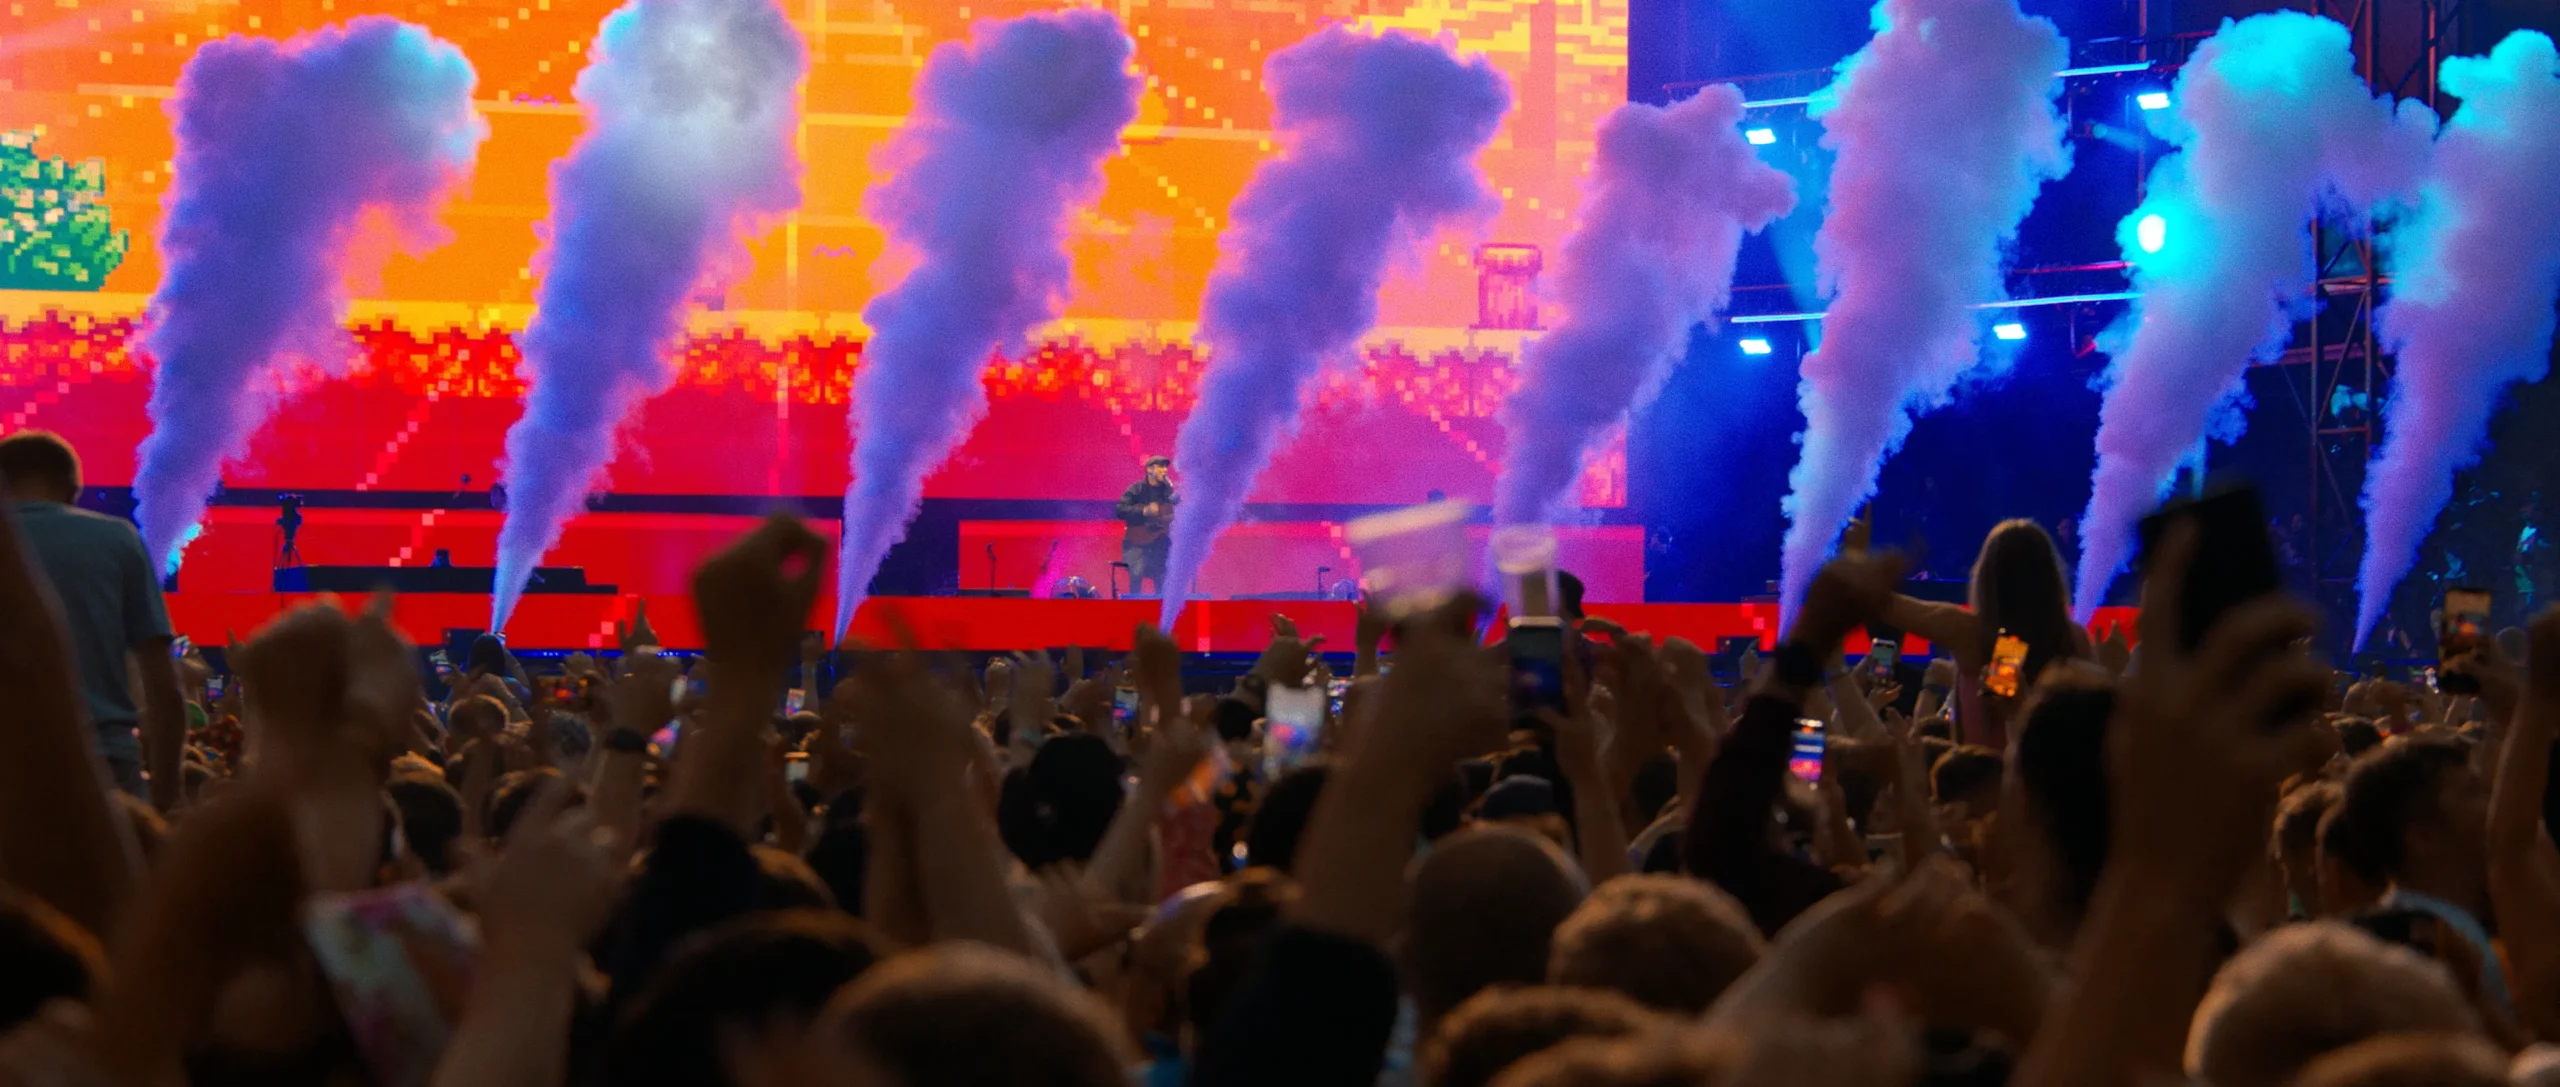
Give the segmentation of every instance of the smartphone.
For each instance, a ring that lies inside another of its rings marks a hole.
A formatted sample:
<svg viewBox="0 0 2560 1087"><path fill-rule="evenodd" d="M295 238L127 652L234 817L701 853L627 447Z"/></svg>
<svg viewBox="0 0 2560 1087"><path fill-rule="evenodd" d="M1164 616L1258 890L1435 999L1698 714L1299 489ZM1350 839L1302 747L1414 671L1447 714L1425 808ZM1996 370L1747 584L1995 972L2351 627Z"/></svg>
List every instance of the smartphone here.
<svg viewBox="0 0 2560 1087"><path fill-rule="evenodd" d="M1554 617L1524 617L1512 619L1506 640L1511 663L1513 708L1516 714L1529 714L1542 709L1563 712L1565 708L1563 664L1566 630L1561 620Z"/></svg>
<svg viewBox="0 0 2560 1087"><path fill-rule="evenodd" d="M176 636L172 641L171 654L173 659L184 659L191 651L193 647L190 639L185 635L181 634Z"/></svg>
<svg viewBox="0 0 2560 1087"><path fill-rule="evenodd" d="M452 668L448 651L442 648L431 649L428 655L429 660L434 669L439 676L450 673Z"/></svg>
<svg viewBox="0 0 2560 1087"><path fill-rule="evenodd" d="M1266 696L1266 731L1264 739L1265 777L1273 779L1302 764L1316 751L1324 727L1327 691L1319 687L1272 686Z"/></svg>
<svg viewBox="0 0 2560 1087"><path fill-rule="evenodd" d="M1900 646L1897 641L1889 639L1877 639L1872 642L1865 661L1871 676L1878 683L1893 683L1900 658Z"/></svg>
<svg viewBox="0 0 2560 1087"><path fill-rule="evenodd" d="M1804 718L1798 721L1796 730L1793 735L1789 763L1790 772L1807 785L1817 785L1821 781L1827 743L1824 723L1816 719Z"/></svg>
<svg viewBox="0 0 2560 1087"><path fill-rule="evenodd" d="M315 896L304 906L301 929L374 1082L389 1087L426 1087L462 1010L452 1005L454 982L471 977L477 947L471 920L422 883L405 883L382 889ZM429 977L445 979L446 985L430 985Z"/></svg>
<svg viewBox="0 0 2560 1087"><path fill-rule="evenodd" d="M220 674L208 674L205 683L207 701L215 701L222 698L225 690L225 677Z"/></svg>
<svg viewBox="0 0 2560 1087"><path fill-rule="evenodd" d="M806 752L794 751L786 754L785 776L788 783L797 784L806 781L809 769L809 757Z"/></svg>
<svg viewBox="0 0 2560 1087"><path fill-rule="evenodd" d="M2486 589L2462 587L2448 589L2444 592L2436 618L2439 659L2437 690L2450 694L2478 694L2481 690L2477 677L2468 673L2447 670L2446 666L2467 655L2481 651L2485 642L2492 598Z"/></svg>
<svg viewBox="0 0 2560 1087"><path fill-rule="evenodd" d="M1126 736L1130 734L1135 724L1139 700L1139 693L1132 685L1115 688L1112 705L1112 717L1113 723L1121 735Z"/></svg>
<svg viewBox="0 0 2560 1087"><path fill-rule="evenodd" d="M797 714L806 711L808 693L805 689L793 688L786 691L784 703L786 714Z"/></svg>
<svg viewBox="0 0 2560 1087"><path fill-rule="evenodd" d="M2024 665L2028 650L2028 644L2003 629L1996 637L1990 660L1985 670L1983 681L1984 689L1994 695L2005 698L2017 698L2021 689Z"/></svg>
<svg viewBox="0 0 2560 1087"><path fill-rule="evenodd" d="M2233 608L2282 590L2262 502L2255 488L2241 487L2165 507L2141 523L2142 562L2146 568L2167 526L2183 518L2196 525L2196 549L2183 594L2178 635L2181 647L2191 652L2201 645L2207 633Z"/></svg>

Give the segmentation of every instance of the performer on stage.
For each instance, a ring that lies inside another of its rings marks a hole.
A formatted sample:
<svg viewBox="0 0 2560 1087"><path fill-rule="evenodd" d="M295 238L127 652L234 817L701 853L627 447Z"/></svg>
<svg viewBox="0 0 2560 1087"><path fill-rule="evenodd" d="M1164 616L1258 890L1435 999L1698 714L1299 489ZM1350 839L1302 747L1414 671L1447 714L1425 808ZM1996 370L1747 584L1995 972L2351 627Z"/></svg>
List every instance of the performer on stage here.
<svg viewBox="0 0 2560 1087"><path fill-rule="evenodd" d="M1122 555L1130 577L1129 588L1131 595L1160 595L1170 547L1168 529L1179 498L1170 480L1171 458L1159 455L1145 459L1145 477L1127 488L1116 506L1116 516L1125 526Z"/></svg>

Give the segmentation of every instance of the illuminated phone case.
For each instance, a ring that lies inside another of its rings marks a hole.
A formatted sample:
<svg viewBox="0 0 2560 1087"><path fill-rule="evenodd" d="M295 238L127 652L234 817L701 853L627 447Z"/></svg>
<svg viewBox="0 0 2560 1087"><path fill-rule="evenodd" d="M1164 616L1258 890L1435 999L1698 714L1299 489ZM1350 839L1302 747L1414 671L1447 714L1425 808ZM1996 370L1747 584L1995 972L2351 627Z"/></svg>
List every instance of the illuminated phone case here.
<svg viewBox="0 0 2560 1087"><path fill-rule="evenodd" d="M383 1087L426 1087L448 1042L466 992L476 952L476 931L470 919L423 884L411 883L376 890L315 896L304 908L303 932L374 1080Z"/></svg>

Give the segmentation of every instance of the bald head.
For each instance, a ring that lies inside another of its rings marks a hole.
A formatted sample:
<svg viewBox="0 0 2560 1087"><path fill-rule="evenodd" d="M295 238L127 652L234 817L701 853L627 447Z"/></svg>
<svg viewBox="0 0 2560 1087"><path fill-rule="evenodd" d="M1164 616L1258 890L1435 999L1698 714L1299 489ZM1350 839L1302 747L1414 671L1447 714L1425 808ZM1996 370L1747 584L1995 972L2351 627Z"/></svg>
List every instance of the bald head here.
<svg viewBox="0 0 2560 1087"><path fill-rule="evenodd" d="M1419 1013L1429 1023L1487 986L1499 983L1537 984L1545 978L1553 936L1558 925L1575 910L1589 889L1577 865L1546 839L1521 831L1489 826L1443 837L1415 868L1408 908L1405 955Z"/></svg>

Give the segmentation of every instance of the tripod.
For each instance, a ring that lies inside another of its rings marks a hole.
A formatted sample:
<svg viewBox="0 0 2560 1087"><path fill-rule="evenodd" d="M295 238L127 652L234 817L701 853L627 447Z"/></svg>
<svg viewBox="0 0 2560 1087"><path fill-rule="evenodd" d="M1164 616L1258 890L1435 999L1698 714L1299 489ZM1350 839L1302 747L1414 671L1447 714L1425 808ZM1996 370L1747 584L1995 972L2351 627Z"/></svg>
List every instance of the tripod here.
<svg viewBox="0 0 2560 1087"><path fill-rule="evenodd" d="M277 569L303 566L304 562L297 546L298 532L304 521L301 511L302 499L297 495L284 495L279 497L280 513L275 523L280 533L280 542L274 564Z"/></svg>

